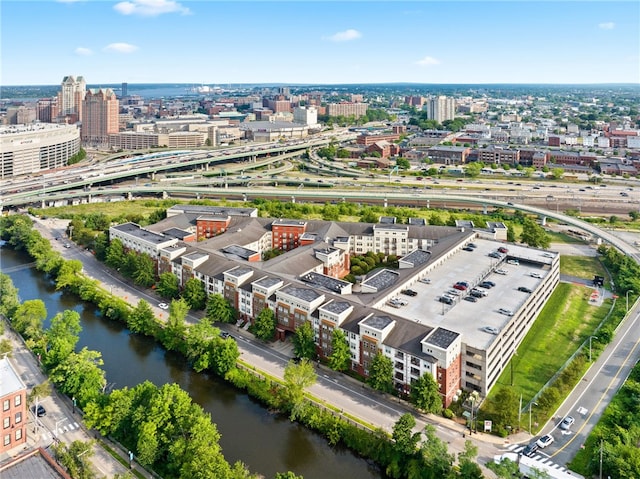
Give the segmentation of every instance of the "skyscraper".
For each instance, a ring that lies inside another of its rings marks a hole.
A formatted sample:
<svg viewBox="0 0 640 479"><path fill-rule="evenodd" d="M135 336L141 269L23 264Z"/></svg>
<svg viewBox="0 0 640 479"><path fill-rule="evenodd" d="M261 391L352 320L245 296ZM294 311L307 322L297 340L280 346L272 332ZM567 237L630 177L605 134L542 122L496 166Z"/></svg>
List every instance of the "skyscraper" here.
<svg viewBox="0 0 640 479"><path fill-rule="evenodd" d="M58 121L63 121L71 124L79 121L82 116L82 102L84 99L86 91L86 82L82 76L75 77L70 75L64 77L61 86L61 90L58 94L57 109L57 113Z"/></svg>
<svg viewBox="0 0 640 479"><path fill-rule="evenodd" d="M128 84L127 82L123 82L121 86L121 98L127 97L128 95Z"/></svg>
<svg viewBox="0 0 640 479"><path fill-rule="evenodd" d="M431 98L426 102L427 119L437 121L439 124L446 120L453 120L455 116L455 100L446 96L440 96Z"/></svg>
<svg viewBox="0 0 640 479"><path fill-rule="evenodd" d="M113 90L106 88L104 89L89 89L86 93L85 98L82 104L82 115L81 138L83 144L97 147L107 145L109 141L109 134L118 133L119 129L118 124L119 102Z"/></svg>

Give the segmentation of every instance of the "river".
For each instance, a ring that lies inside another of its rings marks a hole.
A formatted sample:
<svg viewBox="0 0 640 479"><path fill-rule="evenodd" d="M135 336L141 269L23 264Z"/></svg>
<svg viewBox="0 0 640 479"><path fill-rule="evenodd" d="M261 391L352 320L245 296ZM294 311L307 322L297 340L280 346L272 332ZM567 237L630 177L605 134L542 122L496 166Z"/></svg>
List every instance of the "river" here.
<svg viewBox="0 0 640 479"><path fill-rule="evenodd" d="M272 414L259 404L214 376L193 372L180 355L166 352L151 339L130 333L122 324L103 319L94 306L80 301L73 295L55 290L54 285L30 265L31 261L28 255L2 247L0 251L0 271L6 271L19 291L20 300L42 299L47 307L48 321L60 311L71 309L80 313L82 329L77 349L84 347L102 352L108 387L120 388L135 385L148 380L159 386L168 383L176 383L189 393L193 400L209 412L221 435L220 443L227 461L232 462L243 461L252 472L271 478L278 472L291 471L308 479L323 479L341 477L353 479L371 479L385 477L377 468L344 448L331 448L323 437L283 417Z"/></svg>

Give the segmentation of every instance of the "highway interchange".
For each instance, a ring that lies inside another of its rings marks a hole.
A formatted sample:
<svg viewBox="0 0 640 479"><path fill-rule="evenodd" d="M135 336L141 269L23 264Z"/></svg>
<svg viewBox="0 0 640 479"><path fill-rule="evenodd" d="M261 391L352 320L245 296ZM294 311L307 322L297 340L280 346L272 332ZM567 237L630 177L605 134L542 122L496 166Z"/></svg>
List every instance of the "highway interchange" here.
<svg viewBox="0 0 640 479"><path fill-rule="evenodd" d="M133 158L120 158L2 182L0 189L3 207L20 206L39 202L93 196L122 196L132 198L151 195L185 197L272 198L294 201L372 202L391 205L410 204L425 207L440 205L481 208L510 208L556 220L583 230L640 262L640 250L628 240L561 212L558 206L580 200L582 206L594 201L600 204L616 205L626 212L640 209L637 188L624 184L586 187L568 183L552 184L519 179L498 181L473 179L421 179L393 175L337 176L337 165L329 177L292 171L291 162L311 147L328 144L329 138L314 143L292 142L276 146L242 147L221 151L162 152L164 155L137 161ZM556 442L543 451L556 463L565 464L575 455L633 365L640 359L639 307L634 304L614 340L601 355L558 411L558 419L569 413L578 419L568 435L556 431L557 423L551 422L541 430L545 433L553 432ZM401 405L362 391L349 382L326 371L311 390L313 394L339 405L345 412L388 430L406 409ZM286 355L265 348L246 337L241 337L238 344L246 360L259 364L267 372L281 376L288 359ZM126 285L110 275L85 252L74 247L60 252L67 256L83 260L87 274L132 296L139 295L154 305L158 300L135 291L124 290ZM451 452L460 452L465 445L460 430L436 420L439 435L448 442ZM479 442L481 462L487 462L507 447L492 440ZM60 236L62 232L41 223L40 228L51 236ZM419 418L419 427L434 419ZM202 173L214 173L211 178ZM534 199L539 198L541 206Z"/></svg>

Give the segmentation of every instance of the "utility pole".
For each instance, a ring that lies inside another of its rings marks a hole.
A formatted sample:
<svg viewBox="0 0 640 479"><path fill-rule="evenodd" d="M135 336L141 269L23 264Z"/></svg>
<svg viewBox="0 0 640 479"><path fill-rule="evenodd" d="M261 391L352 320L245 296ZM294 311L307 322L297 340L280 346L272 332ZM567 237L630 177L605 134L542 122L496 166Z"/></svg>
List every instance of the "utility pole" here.
<svg viewBox="0 0 640 479"><path fill-rule="evenodd" d="M603 458L603 442L601 439L600 444L600 449L599 468L599 479L602 479Z"/></svg>

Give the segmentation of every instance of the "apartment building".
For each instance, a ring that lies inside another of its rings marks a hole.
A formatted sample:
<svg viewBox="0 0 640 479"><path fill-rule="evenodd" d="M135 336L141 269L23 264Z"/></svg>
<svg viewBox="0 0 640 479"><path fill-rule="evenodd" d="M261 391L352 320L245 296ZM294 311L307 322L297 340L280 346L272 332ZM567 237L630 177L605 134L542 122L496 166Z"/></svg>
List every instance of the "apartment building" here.
<svg viewBox="0 0 640 479"><path fill-rule="evenodd" d="M425 104L424 108L427 114L427 119L436 121L441 124L446 120L453 120L455 116L456 107L454 99L446 96L438 96L433 98L429 98Z"/></svg>
<svg viewBox="0 0 640 479"><path fill-rule="evenodd" d="M82 122L81 131L81 137L83 144L94 146L109 145L109 135L118 133L119 129L119 102L114 92L110 88L104 89L89 89L86 93L82 105L81 118Z"/></svg>
<svg viewBox="0 0 640 479"><path fill-rule="evenodd" d="M328 116L343 116L348 117L353 116L359 118L365 115L368 108L368 104L364 103L348 102L341 102L337 103L331 103L327 104L326 111Z"/></svg>
<svg viewBox="0 0 640 479"><path fill-rule="evenodd" d="M6 356L0 360L0 402L2 405L1 415L2 425L2 442L0 445L0 454L25 444L27 440L27 389Z"/></svg>

